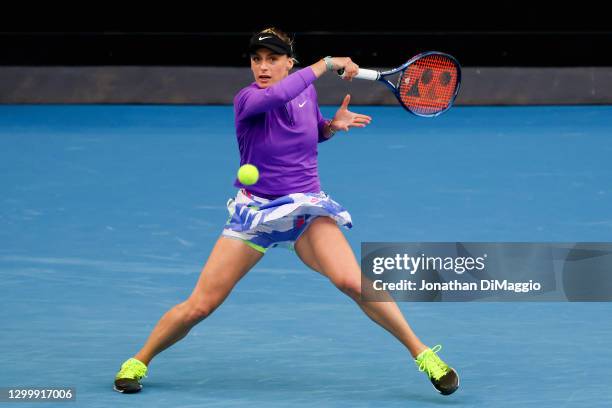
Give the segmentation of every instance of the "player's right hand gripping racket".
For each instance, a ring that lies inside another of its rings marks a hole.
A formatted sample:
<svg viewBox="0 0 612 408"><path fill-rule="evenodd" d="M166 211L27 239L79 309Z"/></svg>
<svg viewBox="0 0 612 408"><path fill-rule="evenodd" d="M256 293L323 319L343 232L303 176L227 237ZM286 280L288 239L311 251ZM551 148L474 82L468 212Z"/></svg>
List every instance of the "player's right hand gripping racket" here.
<svg viewBox="0 0 612 408"><path fill-rule="evenodd" d="M360 69L355 78L382 82L389 87L404 108L415 115L426 117L435 117L450 109L459 91L461 79L461 69L457 59L447 54L435 51L431 51L417 55L398 68L383 72L367 69ZM386 77L400 73L397 85L393 85ZM343 76L343 69L337 72Z"/></svg>

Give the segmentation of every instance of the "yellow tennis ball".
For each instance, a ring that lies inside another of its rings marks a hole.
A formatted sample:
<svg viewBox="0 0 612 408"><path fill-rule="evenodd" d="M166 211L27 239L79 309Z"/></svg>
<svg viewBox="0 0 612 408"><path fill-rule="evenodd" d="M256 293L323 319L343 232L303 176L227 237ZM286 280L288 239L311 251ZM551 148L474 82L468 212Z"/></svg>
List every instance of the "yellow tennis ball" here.
<svg viewBox="0 0 612 408"><path fill-rule="evenodd" d="M238 178L240 182L244 185L250 185L254 184L258 181L259 177L259 172L257 168L253 165L249 164L245 164L239 168L238 173Z"/></svg>

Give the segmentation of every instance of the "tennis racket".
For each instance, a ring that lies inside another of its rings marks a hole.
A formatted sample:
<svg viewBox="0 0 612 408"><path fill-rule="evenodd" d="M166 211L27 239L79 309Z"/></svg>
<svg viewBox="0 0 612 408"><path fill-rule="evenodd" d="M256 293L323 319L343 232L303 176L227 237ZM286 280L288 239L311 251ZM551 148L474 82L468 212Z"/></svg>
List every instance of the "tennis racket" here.
<svg viewBox="0 0 612 408"><path fill-rule="evenodd" d="M422 117L435 117L450 109L459 91L461 79L461 69L457 59L447 54L435 51L431 51L417 55L398 68L383 72L367 69L360 69L355 78L374 81L380 81L389 87L403 107L409 112ZM400 73L396 86L387 77ZM340 70L337 74L344 76L344 71Z"/></svg>

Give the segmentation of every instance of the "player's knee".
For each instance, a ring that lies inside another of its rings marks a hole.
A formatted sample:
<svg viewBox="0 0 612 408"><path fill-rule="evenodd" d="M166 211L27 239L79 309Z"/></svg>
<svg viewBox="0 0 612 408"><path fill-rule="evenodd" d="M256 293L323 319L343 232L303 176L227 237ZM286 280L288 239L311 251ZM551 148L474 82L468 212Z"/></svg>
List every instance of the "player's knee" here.
<svg viewBox="0 0 612 408"><path fill-rule="evenodd" d="M190 299L185 302L186 308L184 316L188 324L194 325L205 319L212 314L219 305L218 303L211 299Z"/></svg>
<svg viewBox="0 0 612 408"><path fill-rule="evenodd" d="M351 278L344 278L335 282L336 287L353 299L356 300L360 299L361 295L361 283L359 279Z"/></svg>

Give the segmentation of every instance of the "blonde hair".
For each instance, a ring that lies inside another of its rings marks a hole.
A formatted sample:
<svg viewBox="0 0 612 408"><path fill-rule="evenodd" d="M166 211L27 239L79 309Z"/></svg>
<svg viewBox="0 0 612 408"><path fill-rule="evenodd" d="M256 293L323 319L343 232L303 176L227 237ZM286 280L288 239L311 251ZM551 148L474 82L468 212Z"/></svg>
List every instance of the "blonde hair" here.
<svg viewBox="0 0 612 408"><path fill-rule="evenodd" d="M274 35L279 38L289 46L292 52L292 56L290 57L293 61L295 65L299 61L294 57L295 55L293 48L294 44L294 39L290 38L288 34L281 30L275 27L268 27L258 32L264 34L270 34Z"/></svg>

